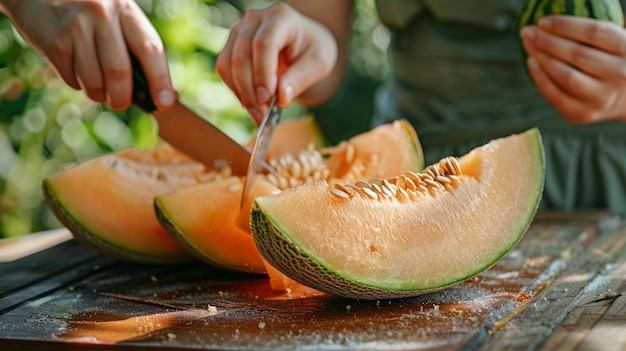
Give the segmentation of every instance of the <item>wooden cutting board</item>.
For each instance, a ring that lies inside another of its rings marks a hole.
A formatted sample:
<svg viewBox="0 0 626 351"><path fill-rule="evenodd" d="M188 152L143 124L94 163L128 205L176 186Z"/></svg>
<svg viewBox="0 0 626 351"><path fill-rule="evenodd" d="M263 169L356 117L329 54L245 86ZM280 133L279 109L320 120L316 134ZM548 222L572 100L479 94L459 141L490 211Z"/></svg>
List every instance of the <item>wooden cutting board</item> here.
<svg viewBox="0 0 626 351"><path fill-rule="evenodd" d="M600 342L604 349L623 349L626 345L625 289L626 281L626 228L619 218L596 213L579 214L541 213L517 248L489 270L470 280L439 292L408 299L371 301L358 301L323 295L303 298L296 294L279 294L271 291L266 277L224 272L199 263L173 266L153 267L128 264L100 256L72 240L20 260L0 265L0 344L3 350L22 349L65 350L72 347L95 349L131 350L158 349L254 349L315 350L390 349L396 350L499 349L507 350L547 348L586 349ZM619 326L609 337L597 328L608 321Z"/></svg>

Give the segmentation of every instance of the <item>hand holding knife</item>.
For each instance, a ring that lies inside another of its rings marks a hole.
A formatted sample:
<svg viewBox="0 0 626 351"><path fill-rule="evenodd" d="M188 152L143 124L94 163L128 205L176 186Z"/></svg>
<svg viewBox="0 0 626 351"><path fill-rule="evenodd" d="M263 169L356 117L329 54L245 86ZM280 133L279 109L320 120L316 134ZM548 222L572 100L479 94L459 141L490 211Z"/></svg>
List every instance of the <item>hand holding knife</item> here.
<svg viewBox="0 0 626 351"><path fill-rule="evenodd" d="M254 146L251 152L243 146L233 140L212 124L196 114L178 101L169 109L165 111L159 111L152 100L146 78L137 59L131 55L131 59L133 70L133 103L137 106L155 117L159 126L159 136L181 151L194 159L214 168L221 162L227 162L233 174L245 177L241 203L248 196L250 189L256 178L263 168L273 173L273 170L265 161L272 134L283 110L276 105L276 95L271 101L267 113L257 131Z"/></svg>
<svg viewBox="0 0 626 351"><path fill-rule="evenodd" d="M169 109L165 111L158 111L151 97L147 81L140 64L132 54L131 59L133 70L133 104L155 117L159 126L159 136L176 148L187 155L211 168L219 168L221 164L226 163L230 166L231 172L235 175L242 176L246 174L250 161L250 151L239 143L233 140L214 125L202 118L178 101Z"/></svg>

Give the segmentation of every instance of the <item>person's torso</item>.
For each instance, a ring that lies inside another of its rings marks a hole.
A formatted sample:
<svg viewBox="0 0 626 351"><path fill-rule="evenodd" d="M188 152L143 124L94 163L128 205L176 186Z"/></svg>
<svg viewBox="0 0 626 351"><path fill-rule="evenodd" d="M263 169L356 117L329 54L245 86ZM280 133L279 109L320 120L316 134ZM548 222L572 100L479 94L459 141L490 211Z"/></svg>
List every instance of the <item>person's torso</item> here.
<svg viewBox="0 0 626 351"><path fill-rule="evenodd" d="M521 50L517 18L523 4L523 0L377 0L377 6L381 20L389 29L391 34L389 57L391 72L386 84L376 93L374 124L400 118L408 119L415 126L425 153L427 164L449 155L460 155L491 139L522 131L532 127L539 127L542 134L546 159L546 182L543 202L546 206L567 209L579 207L606 207L618 213L626 214L626 163L624 158L626 154L626 123L616 121L583 125L568 125L562 117L545 99L535 86L526 71ZM621 0L624 9L626 0Z"/></svg>

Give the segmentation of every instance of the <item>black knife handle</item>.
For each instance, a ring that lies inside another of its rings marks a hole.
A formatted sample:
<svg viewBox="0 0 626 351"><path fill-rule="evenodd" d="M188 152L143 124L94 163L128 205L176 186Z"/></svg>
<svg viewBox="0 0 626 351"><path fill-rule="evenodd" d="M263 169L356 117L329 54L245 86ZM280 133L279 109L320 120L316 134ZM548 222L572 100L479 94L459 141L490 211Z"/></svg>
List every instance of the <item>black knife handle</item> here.
<svg viewBox="0 0 626 351"><path fill-rule="evenodd" d="M134 104L145 112L150 113L156 110L156 106L153 101L150 92L149 86L145 75L140 63L134 55L130 54L129 53L132 66L133 78L133 89L132 100Z"/></svg>

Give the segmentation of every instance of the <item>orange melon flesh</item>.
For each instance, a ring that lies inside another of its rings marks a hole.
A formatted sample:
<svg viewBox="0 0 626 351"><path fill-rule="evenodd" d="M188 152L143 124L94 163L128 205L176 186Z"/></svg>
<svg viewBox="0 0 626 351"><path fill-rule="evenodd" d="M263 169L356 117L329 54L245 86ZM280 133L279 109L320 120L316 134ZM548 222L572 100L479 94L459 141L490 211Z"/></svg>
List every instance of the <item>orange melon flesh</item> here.
<svg viewBox="0 0 626 351"><path fill-rule="evenodd" d="M325 295L324 293L297 282L286 276L271 265L265 261L264 262L269 279L270 286L272 290L280 293L272 298L272 300L285 300L301 298L307 298L317 296Z"/></svg>
<svg viewBox="0 0 626 351"><path fill-rule="evenodd" d="M240 209L242 188L237 186L242 180L235 177L219 184L201 184L172 193L158 196L155 202L155 210L160 221L170 235L195 256L210 264L223 268L256 273L268 273L263 265L250 232L250 209L255 198L277 192L279 188L270 183L266 175L259 175L249 197L245 199ZM353 138L349 142L353 144L353 156L346 159L345 152L331 152L330 158L337 166L353 176L349 171L356 161L365 167L358 172L365 179L381 175L391 175L393 171L419 170L423 165L423 158L420 144L412 127L405 120L389 124L381 126ZM282 277L272 276L273 281L280 281ZM379 147L371 147L374 143L379 143ZM281 290L280 284L272 284ZM330 173L329 178L334 178L335 174Z"/></svg>
<svg viewBox="0 0 626 351"><path fill-rule="evenodd" d="M155 200L155 209L157 216L169 234L185 247L188 251L200 259L217 267L245 272L261 274L266 273L265 266L255 246L250 232L245 230L238 225L237 221L240 211L240 207L243 186L241 177L231 177L226 179L201 184L197 186L185 188L173 193L158 196ZM252 199L258 196L273 193L277 189L270 184L260 179L254 184L250 194ZM241 210L250 212L251 201Z"/></svg>
<svg viewBox="0 0 626 351"><path fill-rule="evenodd" d="M296 153L300 150L307 148L311 143L316 147L320 147L324 146L325 142L323 135L315 119L311 114L303 117L282 122L278 124L275 130L267 152L268 155L278 155L285 152L292 153ZM254 145L256 134L253 134L253 136L246 146L251 150Z"/></svg>
<svg viewBox="0 0 626 351"><path fill-rule="evenodd" d="M365 178L384 177L407 171L421 170L424 166L423 159L423 152L416 133L411 124L405 120L399 120L392 123L382 125L370 131L352 137L348 142L344 142L334 147L326 148L330 153L328 164L332 177L339 178L350 177L350 168L355 166L355 162L361 163L364 173L360 175L361 179ZM354 155L349 157L347 147L350 143L354 148Z"/></svg>
<svg viewBox="0 0 626 351"><path fill-rule="evenodd" d="M195 184L205 171L204 166L188 160L165 145L154 150L141 153L135 150L125 151L104 156L64 170L59 174L46 178L42 182L43 195L48 205L65 226L69 228L77 239L105 253L118 258L144 263L166 263L190 260L191 256L164 231L153 212L153 200L156 195L172 191L178 188Z"/></svg>
<svg viewBox="0 0 626 351"><path fill-rule="evenodd" d="M542 194L544 179L544 157L539 130L533 129L524 133L494 140L458 159L463 173L455 189L437 192L435 196L424 193L412 200L393 198L374 200L357 196L348 200L331 194L325 181L286 190L279 194L257 198L253 206L251 224L256 245L264 258L287 276L314 289L349 298L368 299L392 298L417 295L441 289L470 278L493 265L516 245L527 229L535 214Z"/></svg>
<svg viewBox="0 0 626 351"><path fill-rule="evenodd" d="M149 150L129 149L106 155L65 170L42 181L42 191L47 204L63 224L70 229L78 240L104 254L129 261L151 264L176 262L189 260L192 256L166 233L158 221L153 209L154 196L167 193L193 184L212 181L229 175L228 169L219 172L202 166L166 143ZM323 137L313 118L308 117L278 124L275 133L280 138L272 140L270 147L274 152L310 144L323 145ZM251 199L246 205L248 212L251 205ZM250 238L248 246L254 246Z"/></svg>

